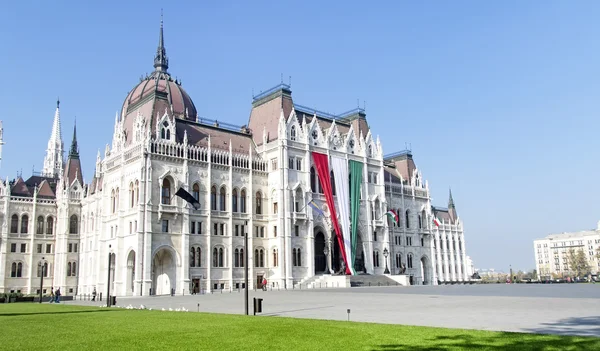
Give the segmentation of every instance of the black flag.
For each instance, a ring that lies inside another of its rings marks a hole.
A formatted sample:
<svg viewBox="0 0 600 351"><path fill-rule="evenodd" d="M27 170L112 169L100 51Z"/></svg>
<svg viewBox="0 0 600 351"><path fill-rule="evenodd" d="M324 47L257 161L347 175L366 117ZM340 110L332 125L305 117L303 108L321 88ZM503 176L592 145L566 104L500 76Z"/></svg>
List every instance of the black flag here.
<svg viewBox="0 0 600 351"><path fill-rule="evenodd" d="M181 187L180 187L176 193L174 195L178 196L187 202L194 207L195 210L197 210L201 207L199 201L194 198L195 197Z"/></svg>

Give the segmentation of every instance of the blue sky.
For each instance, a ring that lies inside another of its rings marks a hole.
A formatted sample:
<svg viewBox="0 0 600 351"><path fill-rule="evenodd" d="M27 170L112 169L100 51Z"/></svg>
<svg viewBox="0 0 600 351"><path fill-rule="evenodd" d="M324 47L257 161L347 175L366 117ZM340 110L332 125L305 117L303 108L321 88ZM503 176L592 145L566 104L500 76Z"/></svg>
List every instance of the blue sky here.
<svg viewBox="0 0 600 351"><path fill-rule="evenodd" d="M12 178L21 170L28 177L33 167L40 171L51 128L56 98L60 96L65 148L70 145L74 119L77 115L78 140L84 166L84 178L91 179L97 150L111 142L114 118L129 90L137 83L140 76L151 71L157 40L161 6L165 14L165 38L171 73L182 79L183 86L192 97L201 116L241 125L247 123L253 95L291 77L294 102L337 114L366 102L367 116L372 131L380 136L386 153L397 151L410 142L416 163L430 183L434 204L445 206L451 186L459 214L465 223L467 250L478 268L533 269L533 239L552 233L588 229L600 221L597 152L599 145L598 101L600 69L600 3L589 1L420 2L308 1L291 3L278 1L173 3L146 0L143 6L127 2L105 1L91 4L73 1L46 2L9 2L4 4L0 32L2 38L0 99L6 139L0 175Z"/></svg>

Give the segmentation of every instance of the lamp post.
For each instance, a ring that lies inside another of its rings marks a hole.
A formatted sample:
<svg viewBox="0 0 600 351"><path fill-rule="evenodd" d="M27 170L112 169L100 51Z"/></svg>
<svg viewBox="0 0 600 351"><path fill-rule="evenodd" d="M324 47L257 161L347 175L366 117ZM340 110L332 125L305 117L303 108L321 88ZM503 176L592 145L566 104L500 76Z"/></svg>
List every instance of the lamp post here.
<svg viewBox="0 0 600 351"><path fill-rule="evenodd" d="M332 273L331 272L331 270L329 268L329 241L327 240L324 247L323 252L325 256L326 262L326 272Z"/></svg>
<svg viewBox="0 0 600 351"><path fill-rule="evenodd" d="M111 254L110 250L111 246L109 243L108 249L109 247L108 254L108 262L107 269L108 273L107 284L107 297L106 295L107 301L107 307L109 307L111 306L110 291L110 278Z"/></svg>
<svg viewBox="0 0 600 351"><path fill-rule="evenodd" d="M390 272L388 268L388 264L387 260L389 253L387 248L384 248L383 253L385 260L386 267L385 265L384 275L385 274L390 274Z"/></svg>
<svg viewBox="0 0 600 351"><path fill-rule="evenodd" d="M249 256L248 247L248 232L249 234L248 226L248 222L246 219L245 223L246 233L244 233L245 238L244 239L244 250L245 284L245 314L249 316L249 308L248 304L249 298L249 281L248 254Z"/></svg>
<svg viewBox="0 0 600 351"><path fill-rule="evenodd" d="M44 269L45 258L43 256L42 259L38 265L39 266L40 278L40 299L39 303L41 304L42 303L43 291L43 287Z"/></svg>

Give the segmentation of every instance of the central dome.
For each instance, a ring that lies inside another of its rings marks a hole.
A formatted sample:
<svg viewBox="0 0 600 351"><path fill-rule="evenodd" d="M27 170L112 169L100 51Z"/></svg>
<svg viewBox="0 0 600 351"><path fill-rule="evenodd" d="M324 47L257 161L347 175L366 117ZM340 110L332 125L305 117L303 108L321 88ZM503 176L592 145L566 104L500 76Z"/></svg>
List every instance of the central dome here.
<svg viewBox="0 0 600 351"><path fill-rule="evenodd" d="M193 102L190 97L181 86L181 81L174 80L168 72L168 60L164 44L163 27L163 22L161 17L159 40L159 44L154 59L154 66L155 70L149 75L141 79L139 84L132 89L127 96L123 104L121 115L127 121L127 116L138 111L142 112L148 117L153 119L157 113L162 115L166 110L169 115L176 118L196 121L197 117L197 111Z"/></svg>

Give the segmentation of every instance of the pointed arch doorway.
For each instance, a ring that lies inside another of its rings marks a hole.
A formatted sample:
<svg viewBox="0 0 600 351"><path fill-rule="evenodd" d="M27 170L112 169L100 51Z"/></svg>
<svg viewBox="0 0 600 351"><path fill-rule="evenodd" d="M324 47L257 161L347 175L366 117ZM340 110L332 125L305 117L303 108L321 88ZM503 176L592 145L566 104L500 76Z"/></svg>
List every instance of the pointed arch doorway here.
<svg viewBox="0 0 600 351"><path fill-rule="evenodd" d="M171 293L171 289L176 289L176 260L171 250L166 248L161 248L155 255L153 259L152 271L153 279L153 295L166 295Z"/></svg>

